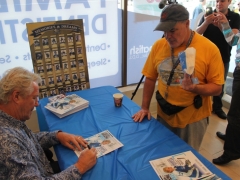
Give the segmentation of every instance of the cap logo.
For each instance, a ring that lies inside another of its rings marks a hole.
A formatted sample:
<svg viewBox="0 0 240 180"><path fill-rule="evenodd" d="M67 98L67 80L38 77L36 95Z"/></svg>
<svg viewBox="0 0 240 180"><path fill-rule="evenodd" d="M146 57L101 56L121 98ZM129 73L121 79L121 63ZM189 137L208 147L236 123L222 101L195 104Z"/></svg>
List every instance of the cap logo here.
<svg viewBox="0 0 240 180"><path fill-rule="evenodd" d="M161 20L165 20L167 17L167 13L164 13L164 11L161 15Z"/></svg>

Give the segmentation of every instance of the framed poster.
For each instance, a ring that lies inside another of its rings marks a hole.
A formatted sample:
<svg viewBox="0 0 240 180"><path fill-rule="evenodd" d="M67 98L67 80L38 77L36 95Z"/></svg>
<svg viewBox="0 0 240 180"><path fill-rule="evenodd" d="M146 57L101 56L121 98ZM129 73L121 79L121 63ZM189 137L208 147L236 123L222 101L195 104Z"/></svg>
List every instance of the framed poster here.
<svg viewBox="0 0 240 180"><path fill-rule="evenodd" d="M90 88L86 54L85 42L84 33L83 22L82 18L77 20L73 20L55 21L45 22L27 23L27 30L31 54L34 72L39 74L42 78L42 82L39 83L40 91L40 99L46 97L62 93L76 91Z"/></svg>

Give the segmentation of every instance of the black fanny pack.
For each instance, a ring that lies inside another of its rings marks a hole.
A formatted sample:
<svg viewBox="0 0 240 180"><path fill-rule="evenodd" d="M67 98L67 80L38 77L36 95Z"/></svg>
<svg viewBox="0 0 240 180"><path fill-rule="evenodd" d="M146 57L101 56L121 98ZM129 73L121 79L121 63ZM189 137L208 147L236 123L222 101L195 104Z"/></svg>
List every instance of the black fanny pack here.
<svg viewBox="0 0 240 180"><path fill-rule="evenodd" d="M160 91L156 91L156 99L163 112L168 115L172 115L177 113L184 109L185 108L187 107L184 107L173 105L169 103L163 98L159 92Z"/></svg>
<svg viewBox="0 0 240 180"><path fill-rule="evenodd" d="M159 92L160 91L156 91L156 99L161 108L164 113L168 115L172 115L177 113L187 107L184 107L173 105L169 103L163 98ZM174 71L180 62L179 57L175 63L173 63L173 66L168 78L167 83L167 88L171 84L174 73ZM202 97L200 95L196 95L194 98L193 103L195 108L198 109L202 106ZM192 40L193 36L193 32L192 31L190 38L186 47L187 48L190 44ZM174 57L173 48L171 50L172 61L174 61Z"/></svg>
<svg viewBox="0 0 240 180"><path fill-rule="evenodd" d="M160 91L156 91L156 99L159 105L164 113L170 116L171 115L175 114L179 112L185 108L187 107L185 107L173 105L169 103L163 98L159 92ZM202 106L202 97L200 95L196 95L198 96L195 96L193 103L195 108L198 109Z"/></svg>

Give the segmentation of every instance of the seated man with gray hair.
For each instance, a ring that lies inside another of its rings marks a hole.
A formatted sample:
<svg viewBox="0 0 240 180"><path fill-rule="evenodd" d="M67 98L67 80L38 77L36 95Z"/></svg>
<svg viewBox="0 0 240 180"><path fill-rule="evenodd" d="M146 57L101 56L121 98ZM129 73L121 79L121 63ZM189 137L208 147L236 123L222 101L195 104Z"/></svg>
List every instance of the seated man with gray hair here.
<svg viewBox="0 0 240 180"><path fill-rule="evenodd" d="M7 71L5 73L0 81L0 138L1 136L0 147L1 151L0 158L0 179L20 179L24 180L29 179L80 179L84 173L95 165L97 152L95 148L83 150L77 162L73 165L61 172L54 174L53 170L44 153L43 148L49 148L52 146L60 143L65 146L73 150L76 149L81 150L80 145L87 147L87 142L82 137L66 133L61 131L49 132L44 132L34 133L26 126L25 121L30 119L34 107L38 106L39 87L38 84L42 81L40 76L20 67L16 67Z"/></svg>

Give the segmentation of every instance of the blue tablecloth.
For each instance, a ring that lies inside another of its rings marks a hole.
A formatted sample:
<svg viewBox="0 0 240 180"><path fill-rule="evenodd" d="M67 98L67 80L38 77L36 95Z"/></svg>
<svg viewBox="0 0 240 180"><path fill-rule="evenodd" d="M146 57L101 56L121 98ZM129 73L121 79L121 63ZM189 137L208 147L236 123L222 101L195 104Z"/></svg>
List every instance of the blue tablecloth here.
<svg viewBox="0 0 240 180"><path fill-rule="evenodd" d="M132 120L131 116L141 108L127 97L124 95L122 107L118 108L114 106L112 94L119 92L115 87L109 86L105 86L103 87L96 88L69 93L70 94L74 93L89 101L89 107L78 112L60 119L44 107L49 100L46 98L40 100L40 107L43 113L48 127L50 131L59 130L77 135L80 135L86 138L105 130L109 130L118 140L122 142L124 146L102 157L98 158L97 163L93 168L84 174L82 179L86 180L89 179L94 180L98 179L105 180L144 180L148 179L155 180L159 179L149 162L151 160L190 150L214 173L225 180L230 179L222 172L192 148L153 118L149 122L146 118L142 123L136 123ZM56 145L55 150L62 171L71 165L76 163L77 157L73 151L61 145Z"/></svg>

